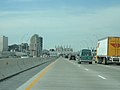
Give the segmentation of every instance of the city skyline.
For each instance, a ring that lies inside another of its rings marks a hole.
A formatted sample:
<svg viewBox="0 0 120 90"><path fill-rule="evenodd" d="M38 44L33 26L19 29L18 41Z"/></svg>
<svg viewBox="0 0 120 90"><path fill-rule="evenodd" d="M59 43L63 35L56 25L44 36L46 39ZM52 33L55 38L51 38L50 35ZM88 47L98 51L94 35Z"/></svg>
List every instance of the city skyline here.
<svg viewBox="0 0 120 90"><path fill-rule="evenodd" d="M29 43L30 40L29 40L32 35L36 33L37 34L43 37L44 37L44 48L48 49L50 48L54 48L56 44L57 45L71 45L75 50L79 50L80 48L95 47L98 39L101 38L108 36L120 36L120 28L119 24L120 20L119 15L120 17L120 0L4 0L0 1L0 29L1 33L0 34L3 35L7 36L9 39L9 44L20 43L25 42Z"/></svg>

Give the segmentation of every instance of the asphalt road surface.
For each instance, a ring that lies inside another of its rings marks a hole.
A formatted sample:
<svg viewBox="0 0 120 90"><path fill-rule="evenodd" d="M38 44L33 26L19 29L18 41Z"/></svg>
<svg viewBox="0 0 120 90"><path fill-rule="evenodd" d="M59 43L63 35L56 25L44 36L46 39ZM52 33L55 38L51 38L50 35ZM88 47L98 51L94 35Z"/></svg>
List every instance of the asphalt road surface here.
<svg viewBox="0 0 120 90"><path fill-rule="evenodd" d="M70 61L66 59L62 58L59 58L54 62L41 71L37 74L31 78L25 83L16 90L120 90L120 66L114 65L101 65L93 63L94 64L88 64L84 63L80 64L77 64L77 61Z"/></svg>

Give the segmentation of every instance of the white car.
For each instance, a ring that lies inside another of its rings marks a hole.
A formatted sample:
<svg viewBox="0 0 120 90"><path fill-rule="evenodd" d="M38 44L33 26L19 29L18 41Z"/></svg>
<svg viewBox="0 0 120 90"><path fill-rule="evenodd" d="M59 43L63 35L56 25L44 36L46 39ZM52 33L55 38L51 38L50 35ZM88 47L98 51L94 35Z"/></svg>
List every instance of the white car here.
<svg viewBox="0 0 120 90"><path fill-rule="evenodd" d="M27 55L22 55L21 58L29 58L29 56Z"/></svg>

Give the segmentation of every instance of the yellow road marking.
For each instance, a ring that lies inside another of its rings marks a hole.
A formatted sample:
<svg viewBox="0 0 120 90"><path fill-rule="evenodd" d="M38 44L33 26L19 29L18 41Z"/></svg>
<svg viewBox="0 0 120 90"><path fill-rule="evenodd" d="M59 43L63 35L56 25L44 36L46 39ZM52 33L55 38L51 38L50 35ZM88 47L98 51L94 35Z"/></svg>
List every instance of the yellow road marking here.
<svg viewBox="0 0 120 90"><path fill-rule="evenodd" d="M24 90L31 90L34 86L40 79L41 77L42 79L42 77L49 69L52 65L56 63L56 61L54 62L48 66L46 68L37 78L30 83L30 85Z"/></svg>

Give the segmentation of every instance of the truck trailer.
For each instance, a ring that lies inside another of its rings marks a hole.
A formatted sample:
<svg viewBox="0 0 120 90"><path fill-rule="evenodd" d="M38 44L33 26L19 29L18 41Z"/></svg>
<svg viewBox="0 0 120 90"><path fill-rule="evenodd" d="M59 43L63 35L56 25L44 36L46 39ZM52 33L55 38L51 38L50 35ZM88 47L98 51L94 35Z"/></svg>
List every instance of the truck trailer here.
<svg viewBox="0 0 120 90"><path fill-rule="evenodd" d="M120 37L104 37L106 38L101 38L103 39L98 40L97 52L96 57L96 62L100 64L107 64L114 63L119 64L120 62Z"/></svg>

